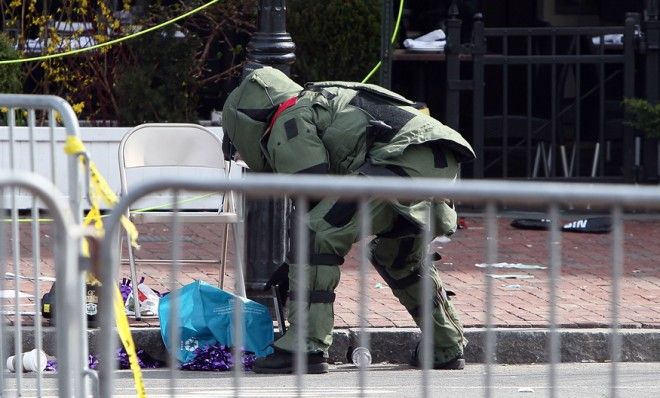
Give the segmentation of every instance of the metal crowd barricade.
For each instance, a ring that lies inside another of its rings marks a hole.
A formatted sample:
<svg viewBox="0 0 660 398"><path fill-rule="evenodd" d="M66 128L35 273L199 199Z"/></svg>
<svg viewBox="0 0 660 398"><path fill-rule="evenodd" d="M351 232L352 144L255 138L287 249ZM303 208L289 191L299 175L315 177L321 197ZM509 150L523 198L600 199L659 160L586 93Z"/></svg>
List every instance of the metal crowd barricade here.
<svg viewBox="0 0 660 398"><path fill-rule="evenodd" d="M61 97L44 95L0 94L0 172L14 172L19 173L29 171L32 175L3 190L0 196L1 227L8 227L6 236L0 234L0 242L11 255L13 273L0 275L3 280L12 280L16 291L14 311L9 311L14 318L13 329L15 345L13 350L20 364L25 318L32 318L35 349L43 349L44 332L42 328L41 299L44 292L41 282L53 280L53 276L45 278L42 274L43 259L41 254L43 229L50 225L54 233L69 235L68 230L80 224L82 212L81 207L82 190L80 164L77 155L68 156L66 170L62 170L57 159L66 157L62 142L68 136L80 137L79 123L71 106ZM64 396L73 396L80 392L87 366L87 332L86 315L83 310L85 284L82 278L75 249L61 246L62 242L56 241L53 250L59 263L67 264L55 268L55 286L62 285L57 290L56 314L65 318L57 324L58 332L58 343L58 363L66 365L59 390L65 392ZM34 311L20 311L17 303L22 280L34 278L33 291ZM35 181L48 188L49 199L45 200L34 191ZM33 264L33 276L22 274L24 262ZM17 391L21 392L22 372L18 372L14 375ZM40 395L42 372L37 372L36 395ZM0 369L4 370L6 357L0 355ZM64 200L66 195L69 199L64 207L54 200ZM29 245L21 245L21 238L30 240ZM57 203L59 208L52 208L52 203ZM39 215L45 210L45 220ZM63 219L58 213L65 214L67 218ZM81 372L76 370L79 365L83 367Z"/></svg>
<svg viewBox="0 0 660 398"><path fill-rule="evenodd" d="M557 305L557 286L560 278L561 248L559 209L564 205L609 208L613 219L612 248L611 333L611 397L617 396L617 363L620 359L621 343L618 335L620 291L619 281L622 272L623 254L622 210L636 208L659 210L660 206L660 187L572 184L463 180L453 183L445 180L407 179L403 185L400 179L374 178L265 175L252 175L240 180L207 181L184 179L164 179L141 185L121 200L107 221L106 236L102 245L103 281L114 281L118 278L119 258L120 217L131 203L146 195L159 191L170 190L175 196L182 191L211 192L237 191L250 196L263 197L287 195L294 199L299 210L296 215L297 239L305 243L309 238L304 217L309 201L324 197L338 197L359 202L359 212L361 245L360 280L361 345L369 346L369 335L364 331L368 297L366 282L367 262L365 239L370 233L370 222L367 213L369 201L373 199L393 199L407 200L434 197L451 198L464 204L485 205L487 220L487 275L492 272L497 255L496 207L501 204L546 207L551 220L550 249L549 300L551 309L549 315L549 390L552 397L558 395L558 383L555 367L560 361L560 349L556 309ZM305 385L311 386L305 375L306 362L303 355L306 316L305 283L306 271L304 267L297 267L298 276L295 288L302 330L299 336L295 365L298 396L304 396ZM496 337L493 320L494 299L492 278L486 277L486 334L484 395L490 397L493 393L493 370ZM101 294L102 333L101 352L103 357L111 357L116 343L112 328L113 321L111 301L113 290L104 288ZM431 349L431 303L432 292L430 278L426 277L423 283L422 348L428 353ZM216 379L218 384L213 388L233 387L235 396L240 396L251 379L236 365L230 387L221 383L231 383L228 379ZM115 389L115 372L112 364L101 363L101 397L110 397ZM421 396L430 397L431 355L422 355L425 360L420 376ZM181 227L175 223L172 227L172 254L175 260L181 251ZM170 396L181 391L177 386L177 364L171 351L170 356ZM365 396L369 370L360 366L359 381L360 396ZM308 257L308 244L297 244L297 259L300 264ZM176 288L177 262L172 265L170 280L172 290ZM236 328L242 325L242 312L236 307L234 322ZM427 257L422 274L428 276L431 259ZM171 311L172 331L177 331L176 318ZM432 238L429 227L423 235L428 244ZM172 349L180 343L172 338ZM235 336L241 336L240 329L235 329ZM313 378L317 388L320 379Z"/></svg>
<svg viewBox="0 0 660 398"><path fill-rule="evenodd" d="M13 290L14 308L13 325L8 324L5 315L0 323L0 336L3 340L0 349L0 396L23 396L34 392L36 396L49 395L56 393L63 397L78 397L83 390L83 375L86 371L86 364L80 361L80 351L86 351L86 338L81 338L80 331L82 330L80 313L82 309L75 294L64 294L79 290L80 276L78 272L79 230L60 192L47 180L40 176L31 173L0 170L0 272L4 276L9 263L13 263L15 275L19 275L19 266L20 258L17 254L17 241L18 220L13 209L8 224L4 192L23 189L33 194L34 202L44 206L51 220L52 256L57 276L56 283L56 320L57 330L56 342L57 352L47 353L58 357L57 387L45 386L43 369L46 365L40 356L36 355L36 368L34 386L20 370L9 375L6 371L6 360L11 355L15 356L14 369L23 369L23 350L34 340L34 349L44 350L42 338L43 329L39 317L35 315L35 323L30 333L23 334L22 325L22 313L19 309L19 283L16 277ZM40 314L39 297L34 295L35 314ZM35 265L34 285L38 287L40 275ZM8 332L12 333L13 347L5 342ZM0 279L0 290L5 292L5 277ZM38 241L39 230L32 241ZM14 255L8 263L9 251ZM11 233L6 230L9 224Z"/></svg>
<svg viewBox="0 0 660 398"><path fill-rule="evenodd" d="M58 174L56 158L64 155L63 148L57 148L58 118L61 118L61 123L67 136L80 137L80 127L75 113L68 102L58 96L44 95L0 94L0 108L4 117L0 118L0 132L7 134L6 142L8 146L8 157L3 160L4 156L0 157L0 168L21 169L48 175L53 183L57 186ZM67 171L66 175L69 203L77 223L81 218L81 176L79 170L79 162L76 156L71 156L68 161ZM45 141L49 143L49 153L37 153L36 145L38 141ZM28 145L29 162L18 157L18 150ZM37 168L38 161L37 156L42 160L47 157L49 161L41 170ZM5 134L0 134L1 139Z"/></svg>

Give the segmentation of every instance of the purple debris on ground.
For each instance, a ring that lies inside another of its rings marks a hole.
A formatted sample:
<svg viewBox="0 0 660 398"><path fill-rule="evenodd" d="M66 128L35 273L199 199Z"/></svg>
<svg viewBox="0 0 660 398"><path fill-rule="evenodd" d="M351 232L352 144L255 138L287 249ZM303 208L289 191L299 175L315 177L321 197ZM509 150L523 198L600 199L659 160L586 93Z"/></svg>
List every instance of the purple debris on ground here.
<svg viewBox="0 0 660 398"><path fill-rule="evenodd" d="M98 368L99 364L99 359L95 356L93 354L89 354L88 357L88 365L90 369L95 370Z"/></svg>
<svg viewBox="0 0 660 398"><path fill-rule="evenodd" d="M195 356L192 360L181 365L181 369L185 370L204 371L226 371L232 369L234 362L231 350L230 348L220 344L214 344L195 349ZM242 363L244 370L251 370L256 358L255 354L243 352Z"/></svg>
<svg viewBox="0 0 660 398"><path fill-rule="evenodd" d="M57 360L47 360L47 365L46 363L45 371L56 371L57 367Z"/></svg>
<svg viewBox="0 0 660 398"><path fill-rule="evenodd" d="M138 349L136 352L137 357L140 368L161 368L164 364L163 362L156 360L151 357L142 349ZM118 366L119 369L130 369L130 363L128 354L123 347L122 347L117 350Z"/></svg>
<svg viewBox="0 0 660 398"><path fill-rule="evenodd" d="M164 366L163 362L153 359L146 353L142 349L138 349L136 353L138 358L138 363L141 368L158 368ZM118 366L117 364L118 369L130 369L130 365L127 354L123 347L118 350L117 354ZM99 363L99 358L92 354L90 354L88 358L88 364L89 368L94 370L98 369ZM49 360L48 359L45 371L57 371L57 359Z"/></svg>
<svg viewBox="0 0 660 398"><path fill-rule="evenodd" d="M119 287L123 302L125 303L127 299L129 294L132 292L132 288L130 285L131 281L126 279L127 278L123 278L121 284L120 282Z"/></svg>

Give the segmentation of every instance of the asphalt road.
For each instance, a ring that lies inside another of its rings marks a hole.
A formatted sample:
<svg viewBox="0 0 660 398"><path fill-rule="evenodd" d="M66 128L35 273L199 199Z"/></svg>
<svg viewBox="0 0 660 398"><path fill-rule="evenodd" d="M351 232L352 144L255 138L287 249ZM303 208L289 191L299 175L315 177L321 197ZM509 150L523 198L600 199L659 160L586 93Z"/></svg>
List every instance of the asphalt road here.
<svg viewBox="0 0 660 398"><path fill-rule="evenodd" d="M357 368L347 365L332 366L330 374L305 376L301 391L297 387L295 375L257 375L250 372L245 374L237 390L231 373L179 372L174 391L176 397L302 397L337 398L360 397L394 398L423 396L422 372L405 366L379 364L371 367L367 377L367 384L361 392L359 385ZM499 365L492 367L491 397L550 397L549 376L549 365ZM610 365L599 363L558 364L555 397L565 398L578 397L613 397L610 387ZM486 397L486 391L484 387L485 367L479 364L468 365L464 371L429 371L429 397ZM660 363L623 363L618 366L618 385L614 390L616 397L653 398L660 397ZM170 397L170 372L161 370L144 371L148 397ZM130 373L121 371L117 380L116 397L135 397ZM50 374L44 381L43 397L57 396L55 378ZM23 396L35 396L33 375L25 375L23 382ZM9 379L5 396L16 396L13 379Z"/></svg>

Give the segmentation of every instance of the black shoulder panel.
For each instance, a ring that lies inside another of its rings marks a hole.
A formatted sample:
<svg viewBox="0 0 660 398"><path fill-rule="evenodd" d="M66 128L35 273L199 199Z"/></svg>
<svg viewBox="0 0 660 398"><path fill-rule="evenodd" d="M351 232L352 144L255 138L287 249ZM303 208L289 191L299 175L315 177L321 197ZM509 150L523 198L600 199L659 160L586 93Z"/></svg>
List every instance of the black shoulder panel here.
<svg viewBox="0 0 660 398"><path fill-rule="evenodd" d="M291 120L287 120L284 124L284 128L288 139L292 139L298 135L298 129L297 124L295 119L289 119Z"/></svg>
<svg viewBox="0 0 660 398"><path fill-rule="evenodd" d="M359 92L349 103L349 104L362 109L370 115L373 119L382 121L391 126L395 133L399 131L406 123L415 117L416 115L399 107L373 97L362 92Z"/></svg>

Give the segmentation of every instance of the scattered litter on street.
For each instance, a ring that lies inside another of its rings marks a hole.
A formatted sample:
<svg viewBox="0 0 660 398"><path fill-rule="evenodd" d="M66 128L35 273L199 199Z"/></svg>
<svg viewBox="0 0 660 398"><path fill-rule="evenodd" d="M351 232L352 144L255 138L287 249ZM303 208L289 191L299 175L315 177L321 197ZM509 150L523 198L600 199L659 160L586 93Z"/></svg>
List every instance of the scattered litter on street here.
<svg viewBox="0 0 660 398"><path fill-rule="evenodd" d="M510 285L502 285L505 289L512 290L521 289L522 287L521 285L517 284L514 284Z"/></svg>
<svg viewBox="0 0 660 398"><path fill-rule="evenodd" d="M563 224L560 229L567 232L594 233L606 233L611 231L611 221L610 217L592 217L590 218L576 220ZM540 218L538 219L515 219L511 222L511 226L518 229L535 230L549 230L551 226L551 219Z"/></svg>
<svg viewBox="0 0 660 398"><path fill-rule="evenodd" d="M467 222L466 224L465 218L461 217L458 222L458 229L467 229L468 227Z"/></svg>
<svg viewBox="0 0 660 398"><path fill-rule="evenodd" d="M488 276L494 279L530 279L534 278L534 277L530 275L512 274L488 274Z"/></svg>
<svg viewBox="0 0 660 398"><path fill-rule="evenodd" d="M501 263L494 263L490 265L493 268L503 268L524 269L547 269L546 266L531 264L513 263L499 262ZM483 268L488 268L489 264L484 263L475 264L476 267Z"/></svg>

